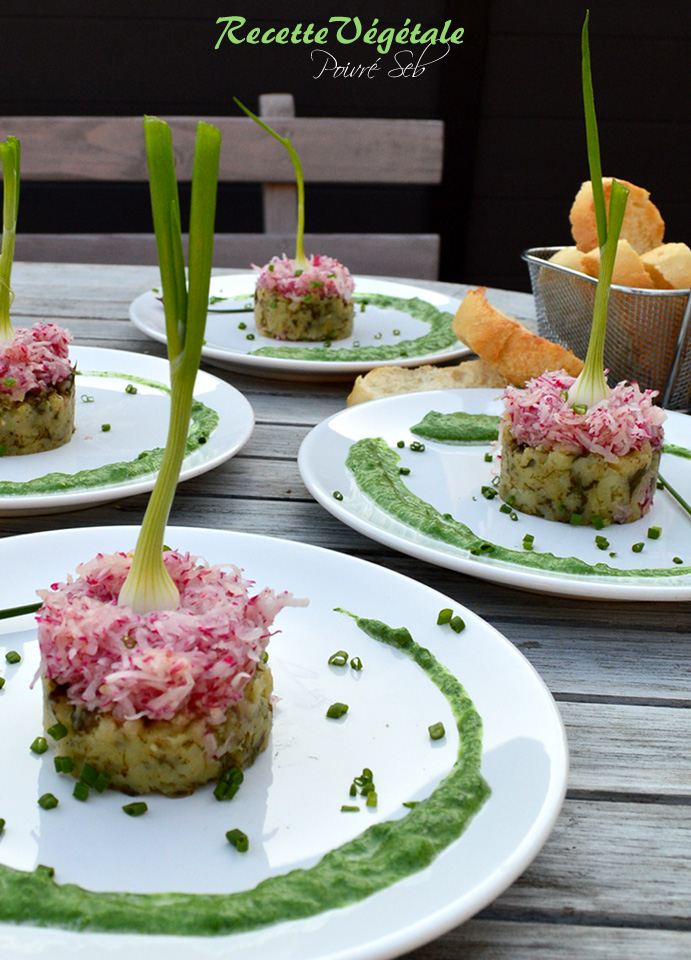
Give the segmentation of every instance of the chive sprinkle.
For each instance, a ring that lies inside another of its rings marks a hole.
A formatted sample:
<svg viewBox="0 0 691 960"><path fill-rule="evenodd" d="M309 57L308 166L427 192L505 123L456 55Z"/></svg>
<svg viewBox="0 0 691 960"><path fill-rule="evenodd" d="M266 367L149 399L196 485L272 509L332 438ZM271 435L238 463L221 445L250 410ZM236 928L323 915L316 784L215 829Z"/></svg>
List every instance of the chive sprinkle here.
<svg viewBox="0 0 691 960"><path fill-rule="evenodd" d="M63 739L68 733L68 731L64 724L58 722L47 729L48 735L57 741Z"/></svg>
<svg viewBox="0 0 691 960"><path fill-rule="evenodd" d="M86 784L88 786L93 786L98 776L98 771L93 766L86 762L82 766L79 776L79 781Z"/></svg>
<svg viewBox="0 0 691 960"><path fill-rule="evenodd" d="M21 660L21 655L16 651L12 650L5 653L5 659L8 663L13 664L18 664Z"/></svg>
<svg viewBox="0 0 691 960"><path fill-rule="evenodd" d="M48 749L48 744L45 738L41 736L37 736L33 741L30 746L30 750L35 753L39 755L45 753Z"/></svg>
<svg viewBox="0 0 691 960"><path fill-rule="evenodd" d="M492 462L493 458L493 454L490 452L485 452L484 457L484 461L487 462Z"/></svg>
<svg viewBox="0 0 691 960"><path fill-rule="evenodd" d="M409 475L411 471L409 467L400 467L399 470L399 475L405 476Z"/></svg>
<svg viewBox="0 0 691 960"><path fill-rule="evenodd" d="M650 539L658 539L661 535L662 531L659 526L653 526L649 528L648 527L647 536Z"/></svg>
<svg viewBox="0 0 691 960"><path fill-rule="evenodd" d="M362 662L359 656L355 656L350 661L350 665L353 670L358 671L362 670L363 666Z"/></svg>
<svg viewBox="0 0 691 960"><path fill-rule="evenodd" d="M425 452L425 444L419 441L413 441L410 445L410 450L414 452Z"/></svg>
<svg viewBox="0 0 691 960"><path fill-rule="evenodd" d="M242 831L236 828L235 828L226 832L226 838L231 845L235 847L238 852L247 852L249 845L249 841L247 835Z"/></svg>
<svg viewBox="0 0 691 960"><path fill-rule="evenodd" d="M339 719L347 713L348 709L348 705L341 702L335 702L329 706L326 712L327 718L335 719Z"/></svg>
<svg viewBox="0 0 691 960"><path fill-rule="evenodd" d="M109 785L112 778L109 774L104 771L99 773L97 778L93 785L94 789L99 793L103 793Z"/></svg>
<svg viewBox="0 0 691 960"><path fill-rule="evenodd" d="M133 395L137 393L137 387L130 383L126 386L125 391L128 394Z"/></svg>
<svg viewBox="0 0 691 960"><path fill-rule="evenodd" d="M481 488L481 492L484 497L489 500L493 499L498 495L498 491L490 486L483 485Z"/></svg>
<svg viewBox="0 0 691 960"><path fill-rule="evenodd" d="M438 612L437 625L449 624L452 618L452 612L451 608L444 608Z"/></svg>
<svg viewBox="0 0 691 960"><path fill-rule="evenodd" d="M342 501L343 499L343 494L339 490L335 490L333 493L333 497L335 500Z"/></svg>
<svg viewBox="0 0 691 960"><path fill-rule="evenodd" d="M101 426L101 431L104 432L109 432L111 429L111 424L109 423L103 423Z"/></svg>
<svg viewBox="0 0 691 960"><path fill-rule="evenodd" d="M68 756L54 756L54 764L56 772L61 773L71 773L74 767L74 764L72 758Z"/></svg>
<svg viewBox="0 0 691 960"><path fill-rule="evenodd" d="M673 557L673 563L677 564L681 564L683 563L683 559L677 556Z"/></svg>
<svg viewBox="0 0 691 960"><path fill-rule="evenodd" d="M638 542L633 544L631 548L633 552L638 553L640 553L644 548L644 542Z"/></svg>
<svg viewBox="0 0 691 960"><path fill-rule="evenodd" d="M3 832L6 824L6 820L4 818L0 818L0 834Z"/></svg>
<svg viewBox="0 0 691 960"><path fill-rule="evenodd" d="M462 618L457 615L452 618L449 625L454 632L459 633L465 629L466 625Z"/></svg>
<svg viewBox="0 0 691 960"><path fill-rule="evenodd" d="M439 740L445 736L445 728L443 722L438 722L433 724L428 727L429 735L432 740Z"/></svg>
<svg viewBox="0 0 691 960"><path fill-rule="evenodd" d="M123 806L122 809L128 816L135 817L140 816L148 811L148 805L142 801L138 801Z"/></svg>
<svg viewBox="0 0 691 960"><path fill-rule="evenodd" d="M328 665L342 666L346 665L348 661L348 654L345 650L340 650L332 654L328 659Z"/></svg>
<svg viewBox="0 0 691 960"><path fill-rule="evenodd" d="M84 802L88 799L90 788L88 784L80 780L74 785L73 795L75 799Z"/></svg>
<svg viewBox="0 0 691 960"><path fill-rule="evenodd" d="M44 793L38 800L38 804L45 810L53 809L58 806L58 799L51 793Z"/></svg>
<svg viewBox="0 0 691 960"><path fill-rule="evenodd" d="M341 805L341 812L360 812L360 808L355 805Z"/></svg>
<svg viewBox="0 0 691 960"><path fill-rule="evenodd" d="M5 685L5 681L6 682L4 677L0 677L0 690Z"/></svg>
<svg viewBox="0 0 691 960"><path fill-rule="evenodd" d="M377 792L373 789L367 792L366 805L368 807L377 807Z"/></svg>

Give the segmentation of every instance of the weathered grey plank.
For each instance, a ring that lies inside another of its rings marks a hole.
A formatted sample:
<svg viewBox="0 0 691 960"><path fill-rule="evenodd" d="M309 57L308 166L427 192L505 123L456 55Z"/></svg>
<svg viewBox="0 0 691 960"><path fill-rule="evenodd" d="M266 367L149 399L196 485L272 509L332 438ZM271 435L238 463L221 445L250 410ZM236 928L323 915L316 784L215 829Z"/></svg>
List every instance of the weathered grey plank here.
<svg viewBox="0 0 691 960"><path fill-rule="evenodd" d="M526 871L483 915L516 920L518 913L536 918L548 918L577 914L584 920L597 925L606 917L611 925L651 926L657 923L687 930L691 927L691 807L646 803L626 803L567 800L553 832L542 851Z"/></svg>
<svg viewBox="0 0 691 960"><path fill-rule="evenodd" d="M426 946L405 954L400 960L458 960L462 957L474 960L651 960L652 956L660 960L685 960L691 953L691 932L675 930L652 930L590 925L586 926L569 923L565 916L564 923L545 923L474 919L456 928Z"/></svg>

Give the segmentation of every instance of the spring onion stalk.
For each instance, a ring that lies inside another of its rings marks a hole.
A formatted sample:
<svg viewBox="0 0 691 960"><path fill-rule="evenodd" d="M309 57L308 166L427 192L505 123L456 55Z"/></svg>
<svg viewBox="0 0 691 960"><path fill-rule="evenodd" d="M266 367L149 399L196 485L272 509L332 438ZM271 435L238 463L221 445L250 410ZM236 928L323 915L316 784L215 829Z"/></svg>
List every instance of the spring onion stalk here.
<svg viewBox="0 0 691 960"><path fill-rule="evenodd" d="M668 492L691 517L691 506L669 483L667 479L658 474L658 487L667 490Z"/></svg>
<svg viewBox="0 0 691 960"><path fill-rule="evenodd" d="M582 78L588 159L594 200L598 239L601 249L600 273L596 290L591 331L584 369L569 391L569 400L572 406L585 405L586 409L606 398L609 393L604 371L604 346L610 289L619 238L629 192L623 184L613 181L610 200L608 229L603 192L599 144L590 61L588 26L589 16L587 12L582 33Z"/></svg>
<svg viewBox="0 0 691 960"><path fill-rule="evenodd" d="M252 119L287 149L295 170L297 191L297 228L295 262L296 267L306 267L307 261L304 250L305 193L304 188L304 179L301 162L297 153L288 137L283 137L275 131L261 119L249 110L237 97L233 97L234 101L246 115Z"/></svg>
<svg viewBox="0 0 691 960"><path fill-rule="evenodd" d="M192 181L188 265L188 287L186 291L181 239L179 204L170 129L165 122L153 117L145 117L144 123L153 216L161 274L171 380L171 409L168 436L160 470L145 514L128 576L119 594L119 603L141 614L155 610L174 609L179 604L179 594L163 563L163 538L184 455L190 419L194 384L200 361L206 320L213 250L214 227L220 146L220 131L204 122L198 123Z"/></svg>
<svg viewBox="0 0 691 960"><path fill-rule="evenodd" d="M14 252L19 199L20 167L20 141L16 138L9 135L5 142L0 143L0 158L3 176L3 223L2 242L0 250L0 343L8 343L14 338L14 332L10 318L10 308L14 298L10 283Z"/></svg>
<svg viewBox="0 0 691 960"><path fill-rule="evenodd" d="M588 24L589 20L589 11L587 11L582 30L581 44L582 52L582 78L584 109L589 165L595 212L598 239L598 243L601 249L607 238L607 219L602 178L601 163L590 59Z"/></svg>

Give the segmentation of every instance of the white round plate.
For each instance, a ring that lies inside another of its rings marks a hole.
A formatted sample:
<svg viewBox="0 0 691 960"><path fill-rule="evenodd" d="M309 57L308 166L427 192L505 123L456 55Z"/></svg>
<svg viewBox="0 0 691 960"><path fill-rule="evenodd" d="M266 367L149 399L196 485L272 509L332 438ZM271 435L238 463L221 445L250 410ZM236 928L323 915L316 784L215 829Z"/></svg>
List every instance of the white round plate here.
<svg viewBox="0 0 691 960"><path fill-rule="evenodd" d="M211 305L208 315L203 356L208 362L237 371L260 376L278 376L288 379L351 377L378 366L393 365L409 366L455 359L469 354L471 350L459 341L440 351L390 359L359 359L343 361L338 360L338 348L352 348L354 341L359 341L361 348L373 348L423 336L429 328L427 324L402 311L369 305L363 313L357 304L352 337L332 342L333 360L259 356L253 352L262 347L299 347L311 350L324 344L305 342L286 343L264 336L257 331L252 311L224 313L230 307L241 307L251 303L256 282L256 273L212 277L209 296L234 298L247 294L246 300L224 300ZM432 304L445 312L455 314L460 302L435 291L411 285L357 275L354 279L356 294L380 294L408 299L416 297ZM141 331L159 342L166 342L164 314L159 291L148 291L134 300L129 309L130 319Z"/></svg>
<svg viewBox="0 0 691 960"><path fill-rule="evenodd" d="M448 512L485 540L522 552L524 534L534 535L534 552L552 553L562 557L576 557L591 564L602 562L621 569L667 568L673 573L681 569L672 559L677 556L691 567L691 518L668 493L657 492L652 510L639 522L608 526L603 532L610 544L605 552L596 546L594 528L572 526L518 513L516 522L500 511L501 499L486 500L480 488L491 483L493 465L483 460L491 445L457 445L426 441L424 453L410 451L408 444L419 439L409 430L430 411L500 414L503 408L496 389L465 389L406 394L356 405L325 420L310 432L300 448L298 463L305 484L316 499L337 518L367 536L390 547L435 564L495 582L539 592L623 600L691 600L691 574L649 577L570 574L537 569L483 555L476 556L423 534L388 515L359 490L345 462L351 443L364 437L381 437L401 454L401 465L412 470L403 480L410 490L443 514ZM664 453L660 472L687 500L691 500L691 461ZM691 417L671 411L665 424L665 440L691 449ZM663 534L657 541L646 537L650 526L660 526ZM633 543L644 541L641 553L631 552ZM397 442L405 440L406 448L398 451ZM341 491L343 500L334 499L334 491Z"/></svg>
<svg viewBox="0 0 691 960"><path fill-rule="evenodd" d="M125 392L131 378L139 378L170 387L168 360L124 351L88 347L70 346L70 357L77 363L75 421L75 432L70 442L55 450L23 456L4 457L0 461L0 481L23 483L54 473L74 474L115 463L132 461L143 451L165 446L169 419L169 395L162 389L135 381L136 394ZM250 438L254 424L254 415L250 404L239 391L210 374L200 370L196 378L194 397L219 414L219 422L206 443L185 457L179 479L185 480L210 470L236 454ZM153 472L133 479L61 490L52 487L45 492L3 493L0 485L0 515L53 513L151 491L157 474ZM111 424L107 433L102 430L102 424Z"/></svg>
<svg viewBox="0 0 691 960"><path fill-rule="evenodd" d="M406 655L370 638L339 608L405 628L464 684L483 720L482 773L493 791L465 831L425 869L353 905L235 935L217 937L102 934L0 924L0 954L4 960L89 960L94 957L255 960L383 960L406 952L458 925L499 895L530 864L551 831L565 794L568 761L564 729L553 699L537 673L510 642L472 612L423 585L365 561L309 545L225 531L171 527L165 541L215 563L236 563L254 583L309 598L309 607L283 609L269 651L277 696L271 744L247 772L241 790L230 803L215 802L209 786L181 800L149 795L147 815L133 820L119 810L126 799L112 790L80 803L71 797L73 780L55 774L50 752L38 757L27 748L41 729L41 690L29 687L39 659L32 618L0 622L0 660L6 683L0 695L0 715L13 731L0 739L0 765L12 774L0 777L0 813L8 822L0 838L0 863L28 871L40 864L53 866L57 883L73 881L92 890L218 892L250 889L266 877L312 866L328 851L354 838L375 822L400 818L408 812L401 803L429 796L454 764L459 743L448 699ZM0 540L0 607L32 600L35 589L60 579L99 551L130 550L135 544L137 527L125 526L55 531ZM340 805L360 802L349 797L350 784L366 765L373 771L379 806L343 814ZM451 606L468 624L460 635L436 623L439 609ZM362 671L328 666L327 657L341 648L362 659ZM250 850L241 856L225 841L225 831L236 826L250 837ZM324 717L329 703L348 702L348 716L336 722ZM35 800L49 790L60 800L57 809L42 812ZM430 742L428 724L444 721L447 737ZM19 666L6 665L3 654L13 648L24 656Z"/></svg>

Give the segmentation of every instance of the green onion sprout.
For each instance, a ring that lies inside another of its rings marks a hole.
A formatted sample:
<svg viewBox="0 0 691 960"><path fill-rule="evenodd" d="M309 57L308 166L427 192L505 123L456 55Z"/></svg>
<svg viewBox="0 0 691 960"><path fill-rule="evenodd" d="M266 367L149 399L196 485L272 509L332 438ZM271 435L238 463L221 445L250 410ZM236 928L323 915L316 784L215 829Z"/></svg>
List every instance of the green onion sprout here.
<svg viewBox="0 0 691 960"><path fill-rule="evenodd" d="M295 171L297 191L297 220L295 266L304 268L307 264L304 248L305 193L304 186L304 179L301 162L297 153L288 137L283 137L247 108L237 97L233 97L234 101L245 114L253 120L287 149Z"/></svg>
<svg viewBox="0 0 691 960"><path fill-rule="evenodd" d="M129 573L120 593L119 602L141 614L155 610L176 609L180 595L163 563L163 536L173 499L186 446L195 380L200 361L205 328L212 261L220 144L220 132L210 124L200 122L197 127L191 196L188 269L188 291L185 280L178 193L170 128L163 120L146 116L144 126L152 208L163 291L163 300L171 379L171 410L168 436L162 462L142 524Z"/></svg>
<svg viewBox="0 0 691 960"><path fill-rule="evenodd" d="M11 273L14 254L19 198L20 170L20 142L16 137L8 136L6 141L0 143L0 158L3 176L3 228L0 252L0 343L8 343L14 338L14 332L10 318L10 310L14 297L11 287Z"/></svg>
<svg viewBox="0 0 691 960"><path fill-rule="evenodd" d="M568 392L569 400L575 411L580 413L606 398L610 394L604 371L604 347L610 289L619 238L629 192L628 188L613 179L609 210L609 229L607 223L602 180L599 144L590 61L588 29L589 14L586 14L582 32L582 78L588 159L593 193L598 237L601 253L600 271L595 296L591 333L583 371Z"/></svg>

